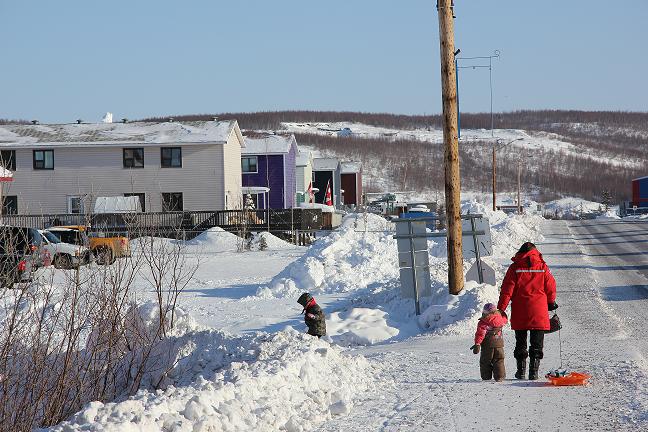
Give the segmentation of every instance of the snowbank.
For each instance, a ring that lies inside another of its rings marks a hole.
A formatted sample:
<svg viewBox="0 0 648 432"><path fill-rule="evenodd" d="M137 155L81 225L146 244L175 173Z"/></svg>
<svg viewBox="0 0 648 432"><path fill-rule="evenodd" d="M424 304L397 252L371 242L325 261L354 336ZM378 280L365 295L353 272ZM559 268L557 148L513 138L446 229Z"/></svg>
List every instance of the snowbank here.
<svg viewBox="0 0 648 432"><path fill-rule="evenodd" d="M399 329L392 327L387 324L386 317L387 313L381 310L364 308L354 308L348 311L338 312L333 312L327 320L327 335L336 343L343 346L356 345L371 345L391 338L399 334Z"/></svg>
<svg viewBox="0 0 648 432"><path fill-rule="evenodd" d="M257 290L257 296L263 298L297 297L301 292L308 291L316 295L350 293L355 295L337 303L337 312L330 315L327 325L332 342L344 345L377 343L397 336L403 338L418 332L422 329L445 333L466 334L474 331L474 322L479 316L484 303L497 301L498 291L495 286L468 282L460 296L448 296L446 245L445 238L428 241L432 295L421 299L421 307L424 312L414 330L411 323L415 320L413 300L401 298L396 242L393 238L393 224L379 216L354 214L346 217L338 231L316 242L305 255L288 266L267 285ZM511 258L521 244L528 241L537 242L544 239L539 230L543 217L536 215L508 215L500 210L495 212L474 200L463 203L462 213L482 214L489 218L493 240L494 258ZM503 276L504 268L491 258L487 258L489 264L495 268L499 281ZM466 262L464 266L466 271L470 268L471 262Z"/></svg>
<svg viewBox="0 0 648 432"><path fill-rule="evenodd" d="M193 239L186 242L187 246L198 248L206 252L217 252L236 251L243 239L234 234L230 233L219 227L214 227L203 232Z"/></svg>
<svg viewBox="0 0 648 432"><path fill-rule="evenodd" d="M497 287L472 281L468 281L459 295L451 295L445 290L434 294L430 300L430 305L418 318L419 325L425 329L435 330L439 333L450 334L468 334L476 330L476 318L480 315L484 304L489 303L497 303L499 296L499 292Z"/></svg>
<svg viewBox="0 0 648 432"><path fill-rule="evenodd" d="M193 239L184 242L180 240L175 240L156 237L143 237L133 240L131 243L132 249L136 251L144 245L148 245L153 242L157 245L167 249L170 247L177 247L192 253L211 253L234 252L248 249L254 251L261 250L261 239L263 238L266 244L265 248L269 250L275 250L295 248L296 246L289 243L267 232L258 233L254 233L250 239L246 240L219 227L214 227L203 232Z"/></svg>
<svg viewBox="0 0 648 432"><path fill-rule="evenodd" d="M493 244L493 256L497 258L505 258L512 257L521 245L526 242L531 242L535 243L543 240L544 238L540 231L540 225L544 219L539 215L530 214L514 215L508 215L504 212L500 210L494 211L489 207L475 200L462 203L462 213L481 214L488 218L491 226L491 233Z"/></svg>
<svg viewBox="0 0 648 432"><path fill-rule="evenodd" d="M113 403L92 402L69 420L50 429L56 431L100 430L105 431L155 431L164 430L185 431L208 430L244 431L252 430L263 431L287 430L292 431L311 430L321 423L334 416L348 413L355 398L370 390L372 383L373 369L364 358L345 355L325 342L291 329L273 334L259 333L235 337L216 330L197 328L165 340L161 352L169 353L167 361L173 360L165 381L155 390L141 390L127 400Z"/></svg>
<svg viewBox="0 0 648 432"><path fill-rule="evenodd" d="M260 233L255 233L252 238L251 245L252 250L261 250L262 248L261 244L262 238L265 242L265 247L269 250L273 250L288 249L295 248L296 246L283 240L276 236L268 232L262 232Z"/></svg>
<svg viewBox="0 0 648 432"><path fill-rule="evenodd" d="M586 214L597 214L602 212L603 207L601 203L588 201L579 198L568 197L548 202L543 205L544 213L552 217L563 219L577 219Z"/></svg>
<svg viewBox="0 0 648 432"><path fill-rule="evenodd" d="M396 242L392 237L391 224L381 217L373 214L363 215L354 214L345 218L339 230L315 242L306 254L287 267L272 280L269 285L258 290L257 295L264 298L283 297L296 297L303 291L314 293L326 293L347 292L364 288L370 285L398 278L398 266L396 250ZM363 231L366 225L367 231Z"/></svg>

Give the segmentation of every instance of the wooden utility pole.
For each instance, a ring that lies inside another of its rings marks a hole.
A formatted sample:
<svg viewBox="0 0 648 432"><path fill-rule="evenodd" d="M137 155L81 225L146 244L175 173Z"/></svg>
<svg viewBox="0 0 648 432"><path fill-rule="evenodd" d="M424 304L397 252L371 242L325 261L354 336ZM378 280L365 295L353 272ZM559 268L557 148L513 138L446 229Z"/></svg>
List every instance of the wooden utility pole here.
<svg viewBox="0 0 648 432"><path fill-rule="evenodd" d="M460 209L460 170L459 163L457 101L456 72L453 19L453 0L437 0L437 6L439 21L441 68L443 119L445 185L446 216L447 224L448 273L449 294L457 295L462 291L464 286L462 245L462 227Z"/></svg>
<svg viewBox="0 0 648 432"><path fill-rule="evenodd" d="M522 214L521 195L521 160L518 161L517 190L518 214Z"/></svg>
<svg viewBox="0 0 648 432"><path fill-rule="evenodd" d="M492 163L492 210L495 211L497 210L496 205L496 148L494 144L493 146Z"/></svg>

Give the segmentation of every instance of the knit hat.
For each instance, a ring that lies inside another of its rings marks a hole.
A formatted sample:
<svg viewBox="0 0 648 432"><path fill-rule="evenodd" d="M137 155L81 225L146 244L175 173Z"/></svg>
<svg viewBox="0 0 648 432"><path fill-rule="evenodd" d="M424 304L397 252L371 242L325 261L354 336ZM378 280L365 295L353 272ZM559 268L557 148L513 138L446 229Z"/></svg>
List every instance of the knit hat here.
<svg viewBox="0 0 648 432"><path fill-rule="evenodd" d="M305 308L308 304L313 298L310 293L306 292L305 292L298 298L297 302Z"/></svg>
<svg viewBox="0 0 648 432"><path fill-rule="evenodd" d="M492 303L488 303L484 305L483 310L483 314L489 314L495 312L497 309L496 305Z"/></svg>

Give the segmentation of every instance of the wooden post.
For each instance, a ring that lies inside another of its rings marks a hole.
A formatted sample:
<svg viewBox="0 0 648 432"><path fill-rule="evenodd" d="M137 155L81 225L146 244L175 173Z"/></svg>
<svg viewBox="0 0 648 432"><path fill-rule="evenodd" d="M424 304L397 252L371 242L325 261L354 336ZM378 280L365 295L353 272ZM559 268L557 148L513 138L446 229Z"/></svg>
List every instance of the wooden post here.
<svg viewBox="0 0 648 432"><path fill-rule="evenodd" d="M457 98L455 59L454 55L453 0L438 0L437 6L439 21L441 68L443 119L443 130L445 150L444 154L445 190L447 229L448 273L449 294L457 295L462 291L464 286L462 246L462 228L460 210L460 179L458 139Z"/></svg>
<svg viewBox="0 0 648 432"><path fill-rule="evenodd" d="M498 210L496 208L496 149L495 145L493 146L492 163L492 210L494 211Z"/></svg>
<svg viewBox="0 0 648 432"><path fill-rule="evenodd" d="M522 214L521 197L521 160L519 160L518 163L517 190L518 214Z"/></svg>

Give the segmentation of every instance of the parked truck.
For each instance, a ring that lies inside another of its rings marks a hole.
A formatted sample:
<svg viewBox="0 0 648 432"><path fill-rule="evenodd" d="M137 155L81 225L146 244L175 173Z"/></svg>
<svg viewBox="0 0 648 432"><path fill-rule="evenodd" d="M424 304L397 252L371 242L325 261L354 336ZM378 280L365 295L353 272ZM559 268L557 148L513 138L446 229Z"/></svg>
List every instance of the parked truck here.
<svg viewBox="0 0 648 432"><path fill-rule="evenodd" d="M100 232L92 232L89 226L79 225L77 226L59 226L48 228L48 231L53 233L64 242L88 247L92 252L97 263L101 265L108 265L114 263L117 258L130 256L130 250L129 239L124 236L105 236Z"/></svg>

